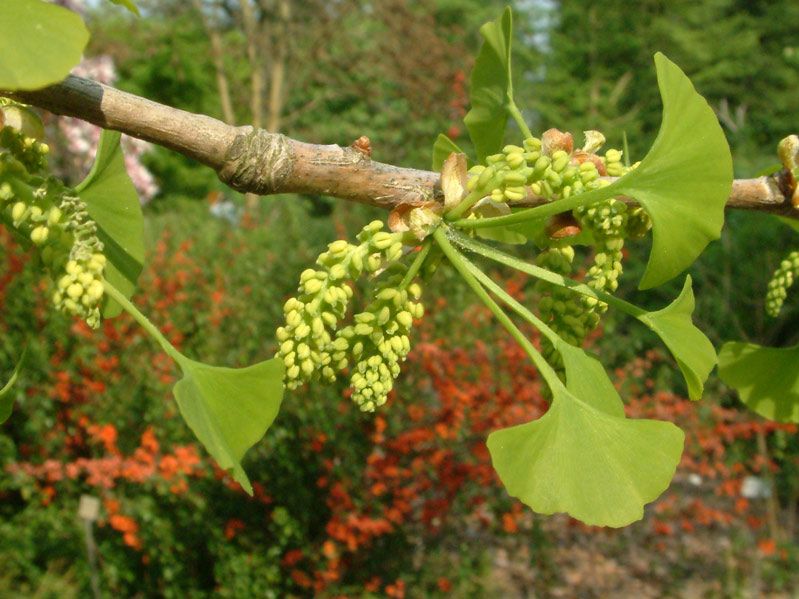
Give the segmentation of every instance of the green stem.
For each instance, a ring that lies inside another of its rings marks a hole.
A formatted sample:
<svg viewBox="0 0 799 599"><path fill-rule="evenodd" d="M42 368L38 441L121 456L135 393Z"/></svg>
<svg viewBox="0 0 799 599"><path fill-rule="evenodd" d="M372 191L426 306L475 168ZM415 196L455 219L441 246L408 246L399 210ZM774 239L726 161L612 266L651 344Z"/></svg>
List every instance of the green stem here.
<svg viewBox="0 0 799 599"><path fill-rule="evenodd" d="M460 219L450 223L454 227L464 229L473 229L497 227L523 223L531 220L542 219L580 207L589 205L609 198L619 194L615 182L607 186L572 196L567 199L559 200L524 210L520 210L508 215L496 217L477 219Z"/></svg>
<svg viewBox="0 0 799 599"><path fill-rule="evenodd" d="M105 279L103 285L105 291L109 296L120 304L124 310L130 314L146 332L148 332L159 344L165 352L179 364L187 360L166 338L154 324L123 294Z"/></svg>
<svg viewBox="0 0 799 599"><path fill-rule="evenodd" d="M411 283L418 273L424 262L431 250L432 246L430 241L426 241L414 259L400 284L400 289L404 289Z"/></svg>
<svg viewBox="0 0 799 599"><path fill-rule="evenodd" d="M9 184L18 200L21 200L29 206L35 205L34 188L18 178L12 175L10 175L4 180Z"/></svg>
<svg viewBox="0 0 799 599"><path fill-rule="evenodd" d="M578 282L537 266L525 262L492 247L472 240L463 235L452 232L449 237L454 243L467 250L550 283L598 300L637 318L647 313L645 310L611 294L591 288L587 285Z"/></svg>
<svg viewBox="0 0 799 599"><path fill-rule="evenodd" d="M544 334L554 345L562 340L558 334L532 312L524 306L481 270L475 264L468 260L464 261L471 274L487 289L511 308L521 317L531 324Z"/></svg>
<svg viewBox="0 0 799 599"><path fill-rule="evenodd" d="M449 221L458 219L475 205L484 195L484 189L474 189L456 206L454 208L444 215L445 220Z"/></svg>
<svg viewBox="0 0 799 599"><path fill-rule="evenodd" d="M523 116L513 100L511 99L506 107L507 111L514 120L525 138L532 138L533 136L523 117Z"/></svg>
<svg viewBox="0 0 799 599"><path fill-rule="evenodd" d="M447 238L446 232L443 227L439 227L432 235L445 255L468 285L525 351L541 373L548 385L552 388L563 386L555 371L494 300L490 296L472 274L467 266L468 260L457 251L450 243Z"/></svg>

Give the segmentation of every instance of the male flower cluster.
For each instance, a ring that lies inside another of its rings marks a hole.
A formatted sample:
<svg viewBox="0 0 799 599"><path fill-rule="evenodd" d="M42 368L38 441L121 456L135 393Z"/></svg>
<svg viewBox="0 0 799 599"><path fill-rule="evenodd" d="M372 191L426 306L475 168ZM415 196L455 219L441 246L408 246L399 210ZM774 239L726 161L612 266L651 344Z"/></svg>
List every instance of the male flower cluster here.
<svg viewBox="0 0 799 599"><path fill-rule="evenodd" d="M348 352L354 361L351 375L352 399L364 411L372 411L385 403L394 381L400 373L400 363L404 362L411 348L409 336L413 321L422 317L424 313L422 304L411 300L419 300L422 288L416 283L409 285L407 290L400 287L404 269L398 268L400 272L386 279L377 289L374 299L364 311L355 315L353 324L340 330L336 338L337 356L344 361Z"/></svg>
<svg viewBox="0 0 799 599"><path fill-rule="evenodd" d="M769 283L766 298L766 311L769 316L774 317L778 316L787 297L787 292L799 275L799 251L793 251L783 260L775 271Z"/></svg>
<svg viewBox="0 0 799 599"><path fill-rule="evenodd" d="M615 169L614 154L604 160L592 154L593 160L586 159L589 153L583 150L574 153L571 135L551 128L540 138L531 137L523 140L523 146L506 145L500 153L488 156L485 165L478 165L470 169L469 190L478 190L496 202L519 201L527 197L527 187L534 195L551 200L564 199L597 187L601 184L599 166L606 175L605 160ZM596 132L586 132L587 142L594 145L604 143L604 137Z"/></svg>
<svg viewBox="0 0 799 599"><path fill-rule="evenodd" d="M104 294L103 275L106 264L102 243L98 239L96 225L88 213L85 204L58 180L52 177L47 179L31 174L45 169L48 150L46 145L26 136L22 132L7 126L0 131L0 211L6 224L37 251L42 263L57 285L52 297L55 307L62 312L84 319L90 327L97 328L100 322L100 305Z"/></svg>
<svg viewBox="0 0 799 599"><path fill-rule="evenodd" d="M337 371L347 367L347 359L341 354L344 340L334 339L339 323L346 316L349 302L353 293L350 283L365 273L373 274L402 257L402 234L383 231L382 221L372 221L357 235L358 246L341 239L328 245L328 250L317 258L318 269L308 269L301 274L297 296L289 299L284 306L285 325L276 330L276 338L280 344L278 354L286 368L286 386L293 390L305 382L318 379L333 383Z"/></svg>

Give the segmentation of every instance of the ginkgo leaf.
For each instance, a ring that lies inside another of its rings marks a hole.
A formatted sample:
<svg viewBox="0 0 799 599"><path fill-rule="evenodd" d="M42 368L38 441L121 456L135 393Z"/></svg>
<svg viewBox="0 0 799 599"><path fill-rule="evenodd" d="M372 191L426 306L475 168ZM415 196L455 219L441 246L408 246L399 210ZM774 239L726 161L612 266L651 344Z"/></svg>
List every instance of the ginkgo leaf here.
<svg viewBox="0 0 799 599"><path fill-rule="evenodd" d="M713 111L682 71L659 52L655 57L659 86L663 103L663 119L659 133L650 151L635 169L607 186L505 216L479 221L461 219L454 222L454 226L475 229L510 226L532 220L539 220L616 196L629 196L640 202L653 220L653 241L648 264L639 286L643 289L657 286L678 275L698 257L710 241L719 237L724 219L724 207L732 186L732 161L728 145Z"/></svg>
<svg viewBox="0 0 799 599"><path fill-rule="evenodd" d="M104 245L104 252L108 261L104 277L126 297L131 297L144 264L144 225L140 202L134 186L125 168L124 159L120 145L120 132L104 130L101 136L93 166L90 172L76 189L81 199L86 203L89 214L98 225L98 236ZM107 297L103 312L104 318L111 318L121 313L121 305Z"/></svg>
<svg viewBox="0 0 799 599"><path fill-rule="evenodd" d="M184 358L179 360L184 376L175 386L173 391L182 415L196 436L223 469L232 471L233 478L251 495L252 486L240 463L246 451L262 438L278 414L283 394L283 362L277 359L273 359L240 369L210 366Z"/></svg>
<svg viewBox="0 0 799 599"><path fill-rule="evenodd" d="M716 355L714 347L707 337L692 323L692 315L695 305L691 277L687 276L682 290L679 296L665 308L652 312L647 312L637 316L638 320L645 324L658 335L673 355L683 375L687 385L690 399L697 400L701 398L704 384L716 363Z"/></svg>
<svg viewBox="0 0 799 599"><path fill-rule="evenodd" d="M721 380L738 391L741 401L752 410L764 417L777 421L799 423L799 345L786 348L763 347L755 344L740 342L730 342L723 345L719 354L719 376Z"/></svg>
<svg viewBox="0 0 799 599"><path fill-rule="evenodd" d="M508 115L508 106L513 96L511 70L512 12L507 6L500 18L482 25L480 32L484 40L472 71L470 83L470 95L471 107L464 120L475 148L478 162L483 162L487 155L497 152L502 146Z"/></svg>
<svg viewBox="0 0 799 599"><path fill-rule="evenodd" d="M594 356L581 348L570 345L558 337L554 344L555 348L562 357L566 380L566 387L571 394L582 399L592 407L611 416L624 417L624 404L601 362Z"/></svg>
<svg viewBox="0 0 799 599"><path fill-rule="evenodd" d="M493 464L508 492L539 513L548 514L563 512L589 525L621 527L642 518L645 504L657 498L669 485L680 459L684 438L683 432L672 423L649 420L634 420L612 415L592 407L562 388L553 390L553 402L547 413L539 420L490 433L487 443Z"/></svg>
<svg viewBox="0 0 799 599"><path fill-rule="evenodd" d="M89 39L89 34L80 16L65 8L40 0L1 0L0 6L0 90L34 90L59 82L67 76L72 68L80 62L83 51Z"/></svg>
<svg viewBox="0 0 799 599"><path fill-rule="evenodd" d="M439 134L433 146L432 155L432 170L436 172L440 172L446 159L453 153L460 154L464 154L460 147L447 136L443 134Z"/></svg>
<svg viewBox="0 0 799 599"><path fill-rule="evenodd" d="M660 131L651 149L638 167L618 182L617 194L631 196L643 205L653 221L653 242L649 260L639 287L643 289L655 287L679 274L695 260L709 242L719 237L724 220L724 208L732 186L733 174L730 150L722 129L712 109L679 67L661 53L656 53L655 60L659 87L663 103L663 113Z"/></svg>
<svg viewBox="0 0 799 599"><path fill-rule="evenodd" d="M588 524L619 527L641 518L645 504L653 500L666 489L676 469L682 451L684 433L670 422L625 419L620 399L600 364L582 350L569 346L552 330L457 251L450 242L445 229L438 229L433 235L440 248L467 283L527 353L550 388L553 398L548 412L538 420L491 433L487 442L493 465L508 492L538 512L545 514L564 512ZM562 353L569 387L565 386L552 367L490 296L489 290L544 333Z"/></svg>
<svg viewBox="0 0 799 599"><path fill-rule="evenodd" d="M4 423L10 416L13 408L14 398L12 391L21 371L23 364L27 354L27 346L23 351L8 380L4 386L0 390L0 424Z"/></svg>

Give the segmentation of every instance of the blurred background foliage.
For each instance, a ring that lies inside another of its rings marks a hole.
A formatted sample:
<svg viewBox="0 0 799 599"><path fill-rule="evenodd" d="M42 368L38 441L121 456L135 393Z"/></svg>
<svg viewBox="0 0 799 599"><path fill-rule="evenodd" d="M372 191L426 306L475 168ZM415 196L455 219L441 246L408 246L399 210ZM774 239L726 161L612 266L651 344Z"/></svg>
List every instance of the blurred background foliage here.
<svg viewBox="0 0 799 599"><path fill-rule="evenodd" d="M620 532L589 529L566 518L534 516L506 496L491 473L483 441L490 429L530 419L546 406L535 373L451 274L441 268L425 297L428 314L395 397L383 415L365 417L350 406L344 388L315 386L287 395L279 421L245 463L259 489L251 500L221 474L193 441L170 399L173 368L124 316L94 333L49 311L33 264L0 237L0 367L5 374L25 342L32 348L12 418L0 431L0 594L11 596L88 596L90 571L76 504L84 492L103 500L97 535L101 586L108 595L181 597L382 596L654 596L695 591L712 595L796 591L796 530L799 452L795 428L774 426L741 411L733 394L714 382L700 404L689 404L673 365L663 358L652 335L611 313L592 344L621 386L632 414L672 419L688 432L686 455L672 489L647 512L646 520ZM254 123L308 142L348 145L363 134L371 138L374 160L429 169L431 144L440 131L469 148L461 119L468 108L468 75L479 44L478 27L501 11L504 2L469 0L140 0L144 18L135 20L117 7L89 4L86 16L93 34L89 56L112 56L120 89L236 124ZM799 85L798 6L795 1L677 0L606 1L530 0L514 2L516 29L514 65L518 100L533 131L600 129L617 148L626 133L633 161L642 157L657 133L661 112L651 55L659 49L682 67L715 110L731 144L737 177L750 177L776 162L775 143L795 130ZM185 352L209 362L241 366L270 356L283 301L295 289L297 276L332 239L353 235L369 218L385 216L371 209L322 197L242 198L223 187L209 170L161 147L142 156L158 183L159 195L145 207L150 260L136 301ZM797 340L798 303L790 301L779 321L762 315L767 276L796 242L791 231L764 214L728 213L728 227L691 269L697 296L696 320L716 344L735 338L784 346ZM621 294L648 307L663 306L678 292L679 281L644 295L635 291L648 247L630 247ZM510 277L508 284L520 298L536 301L526 280ZM742 495L744 486L757 483L774 492ZM221 201L233 202L226 212L208 210Z"/></svg>

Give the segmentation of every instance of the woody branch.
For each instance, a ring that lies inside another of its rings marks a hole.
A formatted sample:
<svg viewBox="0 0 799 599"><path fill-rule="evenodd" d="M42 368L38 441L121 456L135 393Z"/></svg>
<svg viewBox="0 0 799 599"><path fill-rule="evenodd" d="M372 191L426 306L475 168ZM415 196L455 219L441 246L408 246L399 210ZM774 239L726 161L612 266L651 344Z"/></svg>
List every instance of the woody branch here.
<svg viewBox="0 0 799 599"><path fill-rule="evenodd" d="M362 148L309 144L261 129L232 126L211 117L192 113L154 102L84 78L70 76L63 82L40 90L23 92L0 92L4 95L60 115L70 116L168 148L201 162L214 170L222 181L237 191L263 195L294 192L326 195L371 205L390 210L402 204L417 204L440 198L439 175L433 172L394 166L372 160ZM762 211L799 218L799 210L793 207L790 177L783 171L774 175L751 179L735 179L727 207ZM531 206L545 203L544 199L531 194L520 205Z"/></svg>

